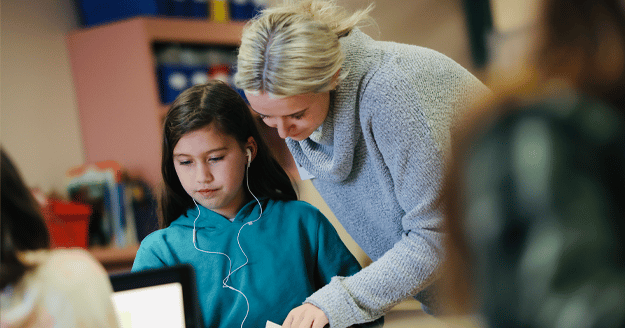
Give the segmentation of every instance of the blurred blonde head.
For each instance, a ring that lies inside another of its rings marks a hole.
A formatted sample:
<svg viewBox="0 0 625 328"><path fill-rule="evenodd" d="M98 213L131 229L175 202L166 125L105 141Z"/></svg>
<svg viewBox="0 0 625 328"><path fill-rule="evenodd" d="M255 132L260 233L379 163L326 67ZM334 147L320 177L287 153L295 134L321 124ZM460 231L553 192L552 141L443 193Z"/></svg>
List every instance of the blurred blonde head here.
<svg viewBox="0 0 625 328"><path fill-rule="evenodd" d="M345 36L361 23L370 19L368 14L374 6L370 5L365 9L350 14L332 0L316 0L290 1L286 0L282 5L266 9L257 17L249 21L244 29L238 56L237 72L235 76L235 85L252 94L266 93L278 97L285 97L308 93L330 92L348 73L340 71L345 58L339 43L339 38Z"/></svg>

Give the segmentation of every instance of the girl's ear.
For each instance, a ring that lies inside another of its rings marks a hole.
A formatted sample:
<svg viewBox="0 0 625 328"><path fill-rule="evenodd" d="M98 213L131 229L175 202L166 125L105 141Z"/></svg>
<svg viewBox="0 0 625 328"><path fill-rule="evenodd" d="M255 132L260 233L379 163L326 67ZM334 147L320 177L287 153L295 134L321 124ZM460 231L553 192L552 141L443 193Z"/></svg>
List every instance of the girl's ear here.
<svg viewBox="0 0 625 328"><path fill-rule="evenodd" d="M255 140L252 136L250 136L247 141L245 145L245 149L250 150L251 154L251 160L253 161L257 154L258 148L257 144Z"/></svg>

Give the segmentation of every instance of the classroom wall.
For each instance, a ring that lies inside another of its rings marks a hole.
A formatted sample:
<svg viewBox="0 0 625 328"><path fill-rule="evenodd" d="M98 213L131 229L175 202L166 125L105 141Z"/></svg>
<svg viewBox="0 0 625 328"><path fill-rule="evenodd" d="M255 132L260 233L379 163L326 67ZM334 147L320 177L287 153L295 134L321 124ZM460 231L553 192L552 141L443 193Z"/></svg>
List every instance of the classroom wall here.
<svg viewBox="0 0 625 328"><path fill-rule="evenodd" d="M84 158L78 118L67 50L65 46L65 34L78 26L72 0L2 0L0 7L1 22L0 31L0 140L3 147L15 161L29 186L41 188L43 191L62 190L65 171L70 167L81 164Z"/></svg>

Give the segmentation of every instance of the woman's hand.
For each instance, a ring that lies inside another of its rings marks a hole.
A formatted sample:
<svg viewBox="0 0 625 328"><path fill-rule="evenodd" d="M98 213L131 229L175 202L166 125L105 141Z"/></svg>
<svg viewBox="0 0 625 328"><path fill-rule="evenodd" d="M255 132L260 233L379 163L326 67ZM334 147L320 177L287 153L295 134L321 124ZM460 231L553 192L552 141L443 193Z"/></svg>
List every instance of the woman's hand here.
<svg viewBox="0 0 625 328"><path fill-rule="evenodd" d="M306 303L290 311L290 312L282 325L282 328L322 328L328 324L329 324L329 320L326 316L324 312L315 306L311 304Z"/></svg>

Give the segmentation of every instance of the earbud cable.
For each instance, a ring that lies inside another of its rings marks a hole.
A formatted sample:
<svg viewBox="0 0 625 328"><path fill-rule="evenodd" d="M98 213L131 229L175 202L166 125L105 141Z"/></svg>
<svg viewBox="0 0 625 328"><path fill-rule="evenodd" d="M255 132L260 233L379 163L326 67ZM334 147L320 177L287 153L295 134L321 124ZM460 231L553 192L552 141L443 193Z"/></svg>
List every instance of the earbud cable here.
<svg viewBox="0 0 625 328"><path fill-rule="evenodd" d="M198 203L192 198L196 206L198 213L194 221L193 230L193 244L195 249L201 252L212 254L216 254L225 256L229 262L229 266L228 275L223 279L222 284L222 288L227 288L237 292L243 296L245 300L247 305L247 309L246 314L241 324L241 328L243 328L243 325L247 318L249 314L250 306L249 301L245 294L241 291L227 284L231 275L249 263L249 259L245 252L244 252L239 239L242 229L247 225L251 225L262 217L263 211L262 205L259 200L252 192L249 186L249 169L246 165L246 185L248 190L253 197L257 202L259 206L260 210L260 214L258 218L252 221L248 222L241 226L238 232L237 237L237 243L240 249L246 260L242 265L238 267L234 270L232 270L232 260L227 254L220 252L209 251L203 250L197 247L196 240L196 223L200 215L200 209Z"/></svg>

